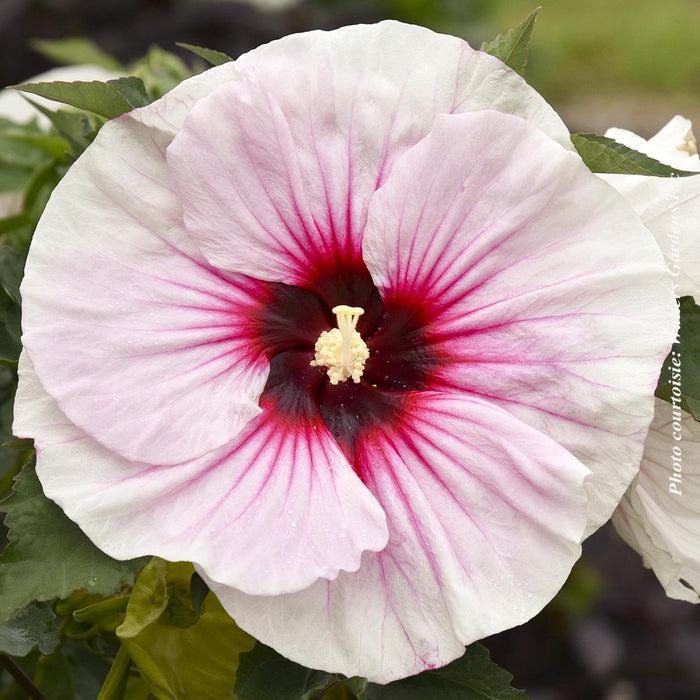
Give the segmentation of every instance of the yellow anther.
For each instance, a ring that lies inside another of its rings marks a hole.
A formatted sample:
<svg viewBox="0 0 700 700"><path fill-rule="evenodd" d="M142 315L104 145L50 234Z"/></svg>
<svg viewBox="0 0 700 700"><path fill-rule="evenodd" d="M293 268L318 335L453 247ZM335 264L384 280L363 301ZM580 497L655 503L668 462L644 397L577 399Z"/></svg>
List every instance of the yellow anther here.
<svg viewBox="0 0 700 700"><path fill-rule="evenodd" d="M311 366L317 366L326 367L331 384L336 385L351 378L355 383L359 383L365 368L365 363L369 356L369 350L356 328L359 317L365 311L360 307L352 307L345 305L333 307L332 311L336 316L338 327L321 333L315 345L315 358L310 362Z"/></svg>

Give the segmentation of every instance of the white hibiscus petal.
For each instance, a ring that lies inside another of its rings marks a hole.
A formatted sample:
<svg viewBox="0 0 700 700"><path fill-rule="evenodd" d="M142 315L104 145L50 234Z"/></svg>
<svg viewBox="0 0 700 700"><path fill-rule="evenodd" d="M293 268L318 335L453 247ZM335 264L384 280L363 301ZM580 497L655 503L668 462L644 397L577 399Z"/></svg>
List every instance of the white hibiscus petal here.
<svg viewBox="0 0 700 700"><path fill-rule="evenodd" d="M604 135L664 163L682 170L691 171L700 171L700 159L698 155L696 138L693 133L691 121L677 114L656 134L647 140L630 131L616 127L608 129Z"/></svg>

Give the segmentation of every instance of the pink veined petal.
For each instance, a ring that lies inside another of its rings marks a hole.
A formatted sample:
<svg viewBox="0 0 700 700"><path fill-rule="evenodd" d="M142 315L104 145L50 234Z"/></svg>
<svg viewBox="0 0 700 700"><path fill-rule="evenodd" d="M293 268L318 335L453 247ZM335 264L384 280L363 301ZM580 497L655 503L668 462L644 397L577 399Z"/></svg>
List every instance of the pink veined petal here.
<svg viewBox="0 0 700 700"><path fill-rule="evenodd" d="M251 421L234 441L199 458L181 464L163 465L131 462L107 450L69 422L38 381L28 356L22 353L15 430L21 436L31 430L37 444L37 471L47 496L57 502L99 548L118 559L152 554L174 561L193 561L217 582L254 595L275 595L302 590L319 578L334 579L341 570L357 571L363 550L382 550L388 538L385 516L379 504L356 475L322 421L289 423L267 410Z"/></svg>
<svg viewBox="0 0 700 700"><path fill-rule="evenodd" d="M34 236L23 284L23 341L46 390L54 396L67 416L92 437L128 459L168 463L180 462L226 444L259 410L257 402L268 375L268 363L251 344L245 317L258 303L259 285L241 276L225 276L209 266L182 228L179 202L172 190L162 150L170 138L166 132L140 123L138 114L107 123L93 144L55 190Z"/></svg>
<svg viewBox="0 0 700 700"><path fill-rule="evenodd" d="M580 540L587 520L583 482L589 470L555 442L499 408L478 399L428 392L408 396L405 418L393 427L380 427L359 438L357 469L386 512L390 535L388 546L380 553L365 553L358 573L341 573L334 582L319 581L300 593L272 598L249 596L212 582L212 588L239 625L289 658L311 667L360 676L383 683L445 664L463 653L465 644L528 620L556 594L580 552Z"/></svg>
<svg viewBox="0 0 700 700"><path fill-rule="evenodd" d="M645 225L654 235L664 255L670 273L674 279L674 291L678 296L693 295L700 289L700 233L697 228L700 217L700 176L676 177L671 178L634 175L603 174L599 176L618 190L633 207Z"/></svg>
<svg viewBox="0 0 700 700"><path fill-rule="evenodd" d="M613 515L613 523L625 541L643 556L645 565L652 569L670 597L696 603L700 602L700 519L697 514L700 501L700 426L691 415L658 398L655 404L655 416L652 422L646 444L640 472Z"/></svg>
<svg viewBox="0 0 700 700"><path fill-rule="evenodd" d="M222 269L293 284L306 281L318 260L358 257L369 199L390 171L397 157L427 134L437 113L474 111L486 107L518 114L571 149L568 133L558 116L520 77L492 56L474 50L457 38L436 34L426 29L390 21L374 25L348 27L331 32L313 32L290 36L257 49L235 61L242 81L226 84L196 105L168 150L168 161L183 204L186 226L212 264Z"/></svg>
<svg viewBox="0 0 700 700"><path fill-rule="evenodd" d="M622 199L586 169L581 160L517 117L488 111L472 114L439 116L430 135L403 156L373 200L363 244L364 259L385 300L413 298L428 320L425 339L441 362L435 374L434 387L488 398L564 445L594 472L588 483L590 532L607 520L636 473L653 407L652 397L662 362L675 336L678 316L669 278L654 239Z"/></svg>

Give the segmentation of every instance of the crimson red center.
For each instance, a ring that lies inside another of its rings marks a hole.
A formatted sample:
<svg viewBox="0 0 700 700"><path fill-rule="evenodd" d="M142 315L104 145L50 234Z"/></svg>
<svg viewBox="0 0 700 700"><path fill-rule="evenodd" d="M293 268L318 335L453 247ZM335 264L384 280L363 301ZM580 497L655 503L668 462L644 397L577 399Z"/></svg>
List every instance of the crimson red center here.
<svg viewBox="0 0 700 700"><path fill-rule="evenodd" d="M275 410L295 420L316 420L320 416L348 456L352 456L358 432L399 418L407 392L428 389L438 360L427 339L427 318L416 301L393 296L383 300L363 262L339 264L300 287L270 282L266 287L267 295L253 319L254 333L260 349L270 360L270 374L260 401L261 406L274 405ZM339 304L362 307L364 311L358 322L357 329L371 351L360 382L347 381L332 386L324 368L312 367L310 363L314 356L314 346L321 332L336 326L336 320L330 309Z"/></svg>

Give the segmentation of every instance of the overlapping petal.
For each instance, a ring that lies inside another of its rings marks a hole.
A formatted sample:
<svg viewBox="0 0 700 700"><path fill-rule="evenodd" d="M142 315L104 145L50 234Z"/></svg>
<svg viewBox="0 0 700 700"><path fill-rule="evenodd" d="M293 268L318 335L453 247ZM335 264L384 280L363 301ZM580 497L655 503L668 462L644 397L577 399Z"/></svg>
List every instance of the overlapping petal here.
<svg viewBox="0 0 700 700"><path fill-rule="evenodd" d="M411 396L401 423L394 428L385 426L363 435L358 446L358 470L386 512L390 534L389 544L380 554L365 553L359 572L341 575L334 582L320 581L301 593L275 597L251 597L212 583L213 589L243 629L298 662L351 675L359 673L381 683L444 664L462 654L465 644L531 618L558 590L580 552L579 544L586 522L586 499L582 482L589 471L558 444L501 409L481 400L424 391Z"/></svg>
<svg viewBox="0 0 700 700"><path fill-rule="evenodd" d="M194 103L220 84L237 78L235 67L229 63L182 83L154 104L109 122L53 195L35 234L23 284L23 341L44 384L72 420L101 443L129 459L151 459L175 463L225 444L258 411L257 400L267 377L267 363L252 353L240 322L258 288L239 278L237 284L209 266L182 228L180 204L172 191L164 151ZM193 419L206 415L206 424Z"/></svg>
<svg viewBox="0 0 700 700"><path fill-rule="evenodd" d="M592 177L579 160L521 119L492 111L464 115L438 116L433 132L397 162L386 184L373 199L363 245L364 258L385 299L412 298L430 320L424 336L442 362L437 372L436 385L492 400L562 443L592 469L589 511L591 531L607 520L636 472L653 407L651 399L661 363L668 350L676 323L670 279L664 281L663 262L652 237L617 193Z"/></svg>
<svg viewBox="0 0 700 700"><path fill-rule="evenodd" d="M212 264L222 269L250 274L259 278L298 284L312 276L317 258L358 256L369 202L374 190L383 183L397 158L429 132L436 114L479 110L489 108L521 116L571 150L568 131L553 110L519 76L490 55L471 49L464 41L388 20L377 25L347 27L330 33L312 32L288 37L255 50L235 61L243 83L226 85L198 103L168 150L168 159L183 206L187 228ZM235 231L240 245L230 246L230 231Z"/></svg>
<svg viewBox="0 0 700 700"><path fill-rule="evenodd" d="M268 410L250 422L234 441L197 459L172 465L128 461L97 443L69 421L39 383L29 358L24 352L20 364L21 378L14 429L20 435L33 434L38 452L37 471L45 491L105 552L119 559L149 554L175 561L186 560L199 564L216 581L252 594L273 595L304 589L320 577L333 580L341 570L356 571L363 550L380 551L387 542L386 520L381 507L353 471L322 421L289 424Z"/></svg>

